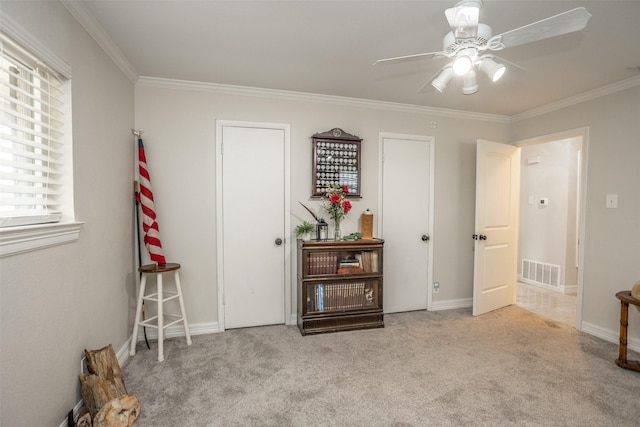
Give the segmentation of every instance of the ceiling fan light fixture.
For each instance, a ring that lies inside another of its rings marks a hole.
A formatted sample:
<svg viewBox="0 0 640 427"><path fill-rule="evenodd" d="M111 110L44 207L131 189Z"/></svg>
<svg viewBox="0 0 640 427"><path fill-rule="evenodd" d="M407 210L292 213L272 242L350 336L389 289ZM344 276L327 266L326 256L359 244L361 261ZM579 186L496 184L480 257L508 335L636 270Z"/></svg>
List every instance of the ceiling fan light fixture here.
<svg viewBox="0 0 640 427"><path fill-rule="evenodd" d="M478 91L478 87L476 79L476 74L474 70L470 70L468 73L463 76L463 82L462 93L465 95L469 95L474 94Z"/></svg>
<svg viewBox="0 0 640 427"><path fill-rule="evenodd" d="M452 65L452 68L455 74L459 76L463 76L469 72L474 66L474 62L477 60L477 56L478 52L476 48L471 47L467 47L457 52L456 57Z"/></svg>
<svg viewBox="0 0 640 427"><path fill-rule="evenodd" d="M459 76L462 76L468 73L472 69L473 63L471 59L468 55L459 55L454 61L452 65L452 69L455 74Z"/></svg>
<svg viewBox="0 0 640 427"><path fill-rule="evenodd" d="M445 67L441 72L431 83L433 87L441 93L443 93L448 83L454 75L453 71L451 67Z"/></svg>
<svg viewBox="0 0 640 427"><path fill-rule="evenodd" d="M504 74L506 70L506 66L493 60L492 57L486 57L481 60L479 68L487 75L492 82L497 82Z"/></svg>

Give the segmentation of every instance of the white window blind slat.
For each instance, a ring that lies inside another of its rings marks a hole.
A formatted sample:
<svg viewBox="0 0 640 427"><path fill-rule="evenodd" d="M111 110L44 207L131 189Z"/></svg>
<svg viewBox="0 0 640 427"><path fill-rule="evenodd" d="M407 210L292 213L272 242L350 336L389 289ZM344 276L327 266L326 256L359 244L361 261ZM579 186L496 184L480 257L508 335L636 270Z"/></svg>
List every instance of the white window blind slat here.
<svg viewBox="0 0 640 427"><path fill-rule="evenodd" d="M57 185L62 185L57 182L64 174L53 171L49 173L50 177L45 177L28 174L22 174L0 173L0 181L2 181L2 190L11 186L17 186L22 184L20 183L36 183L45 184L51 188L55 187Z"/></svg>
<svg viewBox="0 0 640 427"><path fill-rule="evenodd" d="M49 149L43 150L26 150L23 146L19 149L12 148L3 150L4 155L9 154L16 157L20 157L28 159L32 161L36 161L51 162L58 165L62 166L62 162L56 162L54 157Z"/></svg>
<svg viewBox="0 0 640 427"><path fill-rule="evenodd" d="M10 102L16 106L24 108L27 111L31 111L48 116L49 110L59 117L62 113L60 109L63 105L55 98L51 97L48 93L43 91L39 88L27 87L19 87L2 82L2 92L11 94L5 96L5 100ZM8 110L10 113L12 110Z"/></svg>
<svg viewBox="0 0 640 427"><path fill-rule="evenodd" d="M22 195L40 194L40 190L36 187L27 185L16 185L11 187L15 192L13 193L24 194ZM49 187L49 191L48 196L59 196L63 194L58 190L53 187Z"/></svg>
<svg viewBox="0 0 640 427"><path fill-rule="evenodd" d="M54 108L42 109L35 112L33 111L31 106L23 102L19 102L14 99L11 105L7 105L3 106L3 120L13 123L17 122L19 120L33 120L49 126L53 129L60 129L64 124L59 118L63 116L62 112ZM8 99L4 96L4 100Z"/></svg>
<svg viewBox="0 0 640 427"><path fill-rule="evenodd" d="M24 147L29 147L41 150L46 150L54 154L58 154L62 155L63 142L48 135L36 134L24 132L20 135L13 135L6 133L0 133L0 145L4 151L9 149L15 144ZM5 125L0 123L0 127Z"/></svg>
<svg viewBox="0 0 640 427"><path fill-rule="evenodd" d="M30 162L22 161L15 159L17 160L0 160L0 167L4 170L13 170L15 173L20 174L33 175L38 173L54 173L63 164L58 162L48 161L44 164L37 162Z"/></svg>
<svg viewBox="0 0 640 427"><path fill-rule="evenodd" d="M3 67L0 81L5 88L10 90L14 90L24 96L31 98L35 95L39 98L47 99L50 98L54 101L64 93L57 88L58 84L53 84L49 81L45 80L41 73L28 73L26 69L15 67ZM32 78L28 81L25 76ZM24 70L21 74L17 74Z"/></svg>
<svg viewBox="0 0 640 427"><path fill-rule="evenodd" d="M25 195L21 197L0 197L0 206L24 207L25 211L33 209L32 206L40 206L42 207L46 206L55 205L58 203L53 195L49 197L35 197L35 195L30 197Z"/></svg>

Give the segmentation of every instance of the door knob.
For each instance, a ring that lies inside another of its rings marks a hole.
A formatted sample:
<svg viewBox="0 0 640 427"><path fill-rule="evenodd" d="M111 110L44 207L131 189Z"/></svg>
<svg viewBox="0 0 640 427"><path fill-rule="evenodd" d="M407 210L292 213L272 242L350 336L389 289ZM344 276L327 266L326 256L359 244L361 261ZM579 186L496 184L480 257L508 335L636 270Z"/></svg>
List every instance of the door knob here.
<svg viewBox="0 0 640 427"><path fill-rule="evenodd" d="M422 235L421 238L422 241L426 241L425 242L430 240L430 236L426 235Z"/></svg>
<svg viewBox="0 0 640 427"><path fill-rule="evenodd" d="M487 240L487 236L485 235L479 234L481 235L475 234L472 235L473 240Z"/></svg>
<svg viewBox="0 0 640 427"><path fill-rule="evenodd" d="M482 240L487 240L487 236L485 235L479 235L479 239Z"/></svg>
<svg viewBox="0 0 640 427"><path fill-rule="evenodd" d="M279 246L280 245L284 242L283 241L281 238L278 238L275 240L275 244Z"/></svg>

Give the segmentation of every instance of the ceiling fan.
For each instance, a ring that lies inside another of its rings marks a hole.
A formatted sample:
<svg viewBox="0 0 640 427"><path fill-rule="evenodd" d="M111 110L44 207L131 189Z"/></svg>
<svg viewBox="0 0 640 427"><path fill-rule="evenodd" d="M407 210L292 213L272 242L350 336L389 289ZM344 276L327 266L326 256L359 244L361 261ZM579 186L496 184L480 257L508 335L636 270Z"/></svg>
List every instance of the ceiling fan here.
<svg viewBox="0 0 640 427"><path fill-rule="evenodd" d="M464 0L459 2L452 8L445 10L445 15L452 30L443 38L443 51L423 53L377 60L374 64L391 63L426 58L449 58L454 60L442 68L418 90L418 94L428 88L429 83L440 92L444 92L449 81L455 76L463 77L462 93L468 95L478 92L475 68L485 73L493 83L498 81L506 71L506 64L515 65L486 51L494 51L582 30L591 16L584 7L579 7L539 21L493 36L491 27L479 22L479 13L483 0Z"/></svg>

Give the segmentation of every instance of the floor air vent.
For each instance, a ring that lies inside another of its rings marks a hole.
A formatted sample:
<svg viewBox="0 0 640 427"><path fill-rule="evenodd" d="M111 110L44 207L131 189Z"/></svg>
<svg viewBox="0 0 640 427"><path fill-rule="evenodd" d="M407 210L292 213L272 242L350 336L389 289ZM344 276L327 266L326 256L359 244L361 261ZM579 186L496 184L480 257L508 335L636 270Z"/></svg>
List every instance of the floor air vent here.
<svg viewBox="0 0 640 427"><path fill-rule="evenodd" d="M560 266L524 259L522 261L522 277L527 280L555 287L559 287L560 271Z"/></svg>

